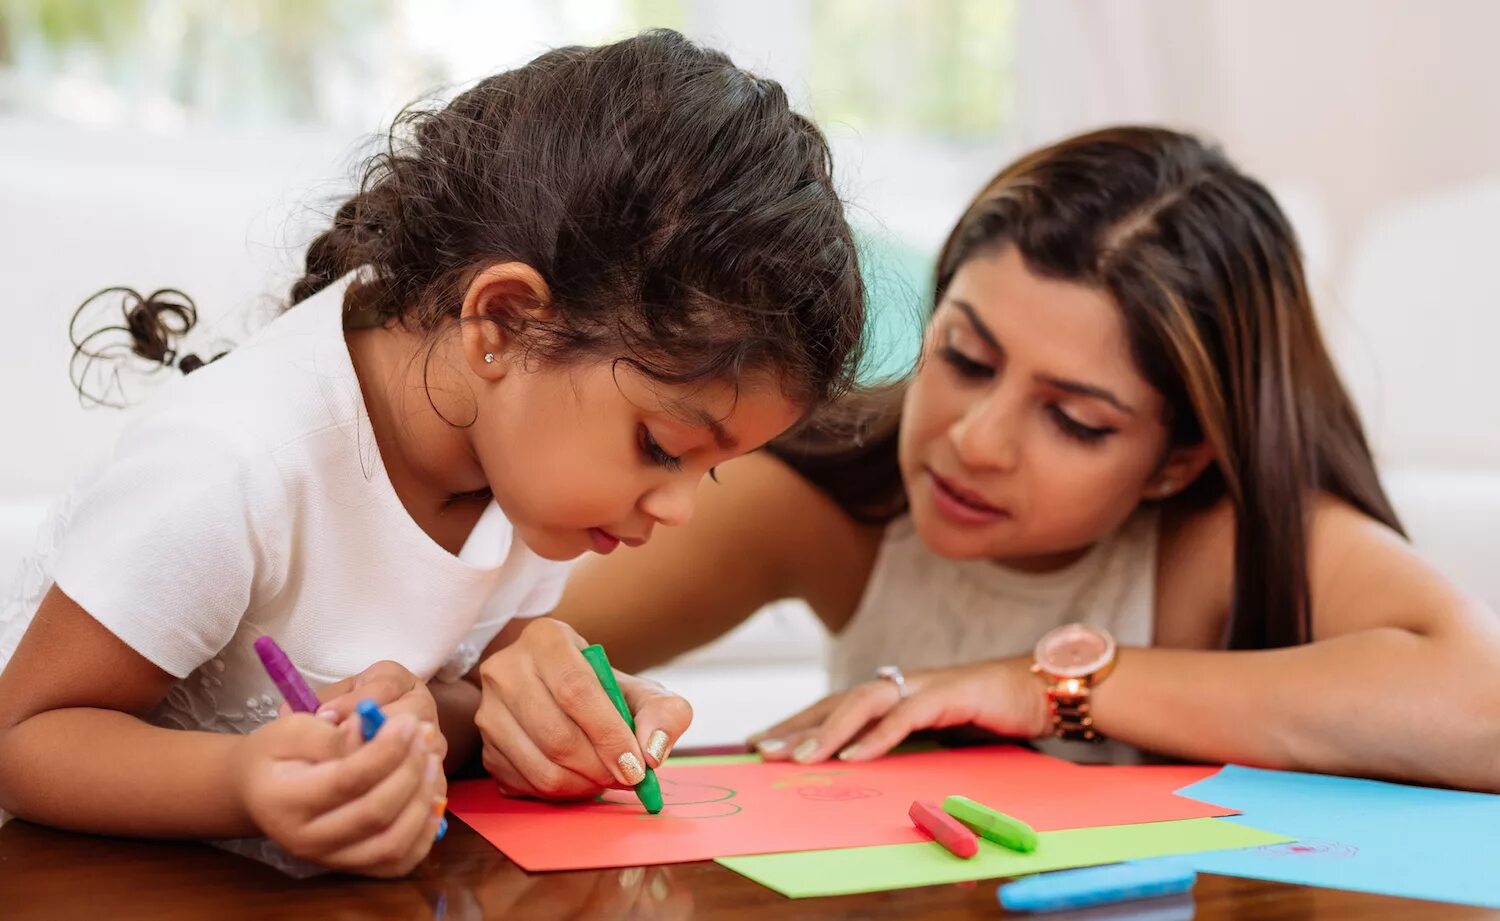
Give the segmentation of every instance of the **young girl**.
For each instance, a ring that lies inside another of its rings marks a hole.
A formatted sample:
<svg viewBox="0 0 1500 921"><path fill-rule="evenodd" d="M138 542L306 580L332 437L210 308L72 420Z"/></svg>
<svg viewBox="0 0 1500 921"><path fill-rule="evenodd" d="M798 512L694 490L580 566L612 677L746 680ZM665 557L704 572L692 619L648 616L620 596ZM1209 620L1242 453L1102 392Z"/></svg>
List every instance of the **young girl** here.
<svg viewBox="0 0 1500 921"><path fill-rule="evenodd" d="M1100 737L1176 757L1500 790L1500 618L1446 581L1409 546L1378 479L1360 424L1320 340L1291 227L1264 188L1192 137L1152 128L1119 128L1078 137L1026 156L1000 173L976 198L943 247L923 361L905 392L899 420L827 451L805 440L725 466L693 524L644 550L582 570L555 613L631 669L662 661L722 633L771 599L804 597L834 636L830 668L836 693L757 737L764 756L810 762L877 758L914 730L970 724L1082 758ZM480 716L499 780L515 790L579 794L578 778L539 768L527 739L559 738L545 712L523 707L573 629L543 620L481 667L486 693ZM593 754L566 750L553 759L566 768Z"/></svg>
<svg viewBox="0 0 1500 921"><path fill-rule="evenodd" d="M718 464L761 445L849 383L863 325L861 281L823 137L789 108L781 88L670 32L655 32L602 48L565 48L482 82L438 111L407 113L329 229L311 244L288 311L245 344L178 383L131 423L107 468L79 489L62 519L41 583L0 615L0 807L40 823L109 834L227 839L265 835L292 854L331 867L385 876L407 872L431 847L444 802L443 754L453 765L475 749L478 689L459 679L507 622L551 610L572 557L646 543L655 527L688 520L698 482ZM634 784L688 721L676 699L633 684L634 705L661 698L640 741L619 720L595 740L607 756L592 776L600 783ZM259 635L274 635L325 700L319 715L276 715L278 695L250 649ZM191 305L161 294L126 305L136 353L171 361L167 334L191 319ZM359 746L346 715L362 697L375 697L391 717L372 743ZM612 706L596 682L576 685L578 705L601 713Z"/></svg>

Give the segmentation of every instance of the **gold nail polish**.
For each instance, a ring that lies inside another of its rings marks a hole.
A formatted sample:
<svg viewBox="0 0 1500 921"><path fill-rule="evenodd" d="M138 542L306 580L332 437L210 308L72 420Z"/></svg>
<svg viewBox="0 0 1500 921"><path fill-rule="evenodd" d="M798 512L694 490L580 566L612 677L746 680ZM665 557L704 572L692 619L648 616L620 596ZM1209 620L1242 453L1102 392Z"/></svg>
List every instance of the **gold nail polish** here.
<svg viewBox="0 0 1500 921"><path fill-rule="evenodd" d="M651 894L655 901L661 902L666 900L670 893L670 888L664 876L658 875L653 880L650 887Z"/></svg>
<svg viewBox="0 0 1500 921"><path fill-rule="evenodd" d="M658 729L652 733L648 740L646 752L659 763L660 763L664 757L668 741L668 735L662 730Z"/></svg>
<svg viewBox="0 0 1500 921"><path fill-rule="evenodd" d="M818 740L814 738L810 738L805 740L797 746L793 753L793 759L799 762L806 762L818 748Z"/></svg>
<svg viewBox="0 0 1500 921"><path fill-rule="evenodd" d="M618 878L621 889L633 889L640 885L643 879L645 871L643 867L634 867L621 870Z"/></svg>
<svg viewBox="0 0 1500 921"><path fill-rule="evenodd" d="M755 746L758 751L765 754L774 754L779 753L785 749L787 744L783 739L763 739Z"/></svg>
<svg viewBox="0 0 1500 921"><path fill-rule="evenodd" d="M617 762L624 776L623 779L633 787L644 779L644 771L637 757L632 752L627 752L619 756Z"/></svg>
<svg viewBox="0 0 1500 921"><path fill-rule="evenodd" d="M853 759L858 755L859 749L857 745L850 745L839 752L837 756L840 761L849 761Z"/></svg>

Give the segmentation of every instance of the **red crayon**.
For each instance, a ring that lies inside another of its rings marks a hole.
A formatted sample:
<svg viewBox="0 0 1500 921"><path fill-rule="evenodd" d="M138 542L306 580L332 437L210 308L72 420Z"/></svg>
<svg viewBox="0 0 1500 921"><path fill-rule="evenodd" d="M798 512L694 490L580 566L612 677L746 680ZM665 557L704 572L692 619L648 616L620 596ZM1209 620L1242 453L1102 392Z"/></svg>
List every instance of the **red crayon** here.
<svg viewBox="0 0 1500 921"><path fill-rule="evenodd" d="M972 831L934 804L915 800L909 809L909 816L915 825L930 835L953 854L962 858L972 858L978 851L978 839Z"/></svg>

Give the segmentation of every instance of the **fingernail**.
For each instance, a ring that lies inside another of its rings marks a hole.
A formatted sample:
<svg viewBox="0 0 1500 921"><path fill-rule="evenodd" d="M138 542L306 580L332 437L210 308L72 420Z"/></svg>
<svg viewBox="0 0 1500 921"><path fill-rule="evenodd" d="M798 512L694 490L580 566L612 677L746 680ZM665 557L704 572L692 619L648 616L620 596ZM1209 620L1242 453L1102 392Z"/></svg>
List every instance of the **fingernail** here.
<svg viewBox="0 0 1500 921"><path fill-rule="evenodd" d="M339 720L339 716L336 710L330 709L325 709L317 712L316 716L332 724L338 725Z"/></svg>
<svg viewBox="0 0 1500 921"><path fill-rule="evenodd" d="M624 781L633 787L644 779L644 771L637 757L632 752L627 752L619 756L617 762L622 772Z"/></svg>
<svg viewBox="0 0 1500 921"><path fill-rule="evenodd" d="M436 730L435 726L429 722L423 722L421 725L421 730L420 734L421 744L424 749L431 749Z"/></svg>
<svg viewBox="0 0 1500 921"><path fill-rule="evenodd" d="M653 898L658 902L665 901L670 893L669 887L664 876L659 875L653 879L650 887L650 891Z"/></svg>
<svg viewBox="0 0 1500 921"><path fill-rule="evenodd" d="M805 762L809 760L818 747L818 740L814 738L810 738L805 740L797 746L793 753L793 760L800 762Z"/></svg>
<svg viewBox="0 0 1500 921"><path fill-rule="evenodd" d="M448 823L445 817L440 822L434 841L436 842L442 841L445 836L448 829Z"/></svg>
<svg viewBox="0 0 1500 921"><path fill-rule="evenodd" d="M441 768L440 762L436 754L429 754L424 772L424 779L430 783L435 781L439 775Z"/></svg>
<svg viewBox="0 0 1500 921"><path fill-rule="evenodd" d="M621 871L618 878L621 889L633 889L640 885L644 875L644 868L640 867L632 867Z"/></svg>
<svg viewBox="0 0 1500 921"><path fill-rule="evenodd" d="M433 803L432 814L437 817L442 817L445 813L448 800L446 797L441 797Z"/></svg>
<svg viewBox="0 0 1500 921"><path fill-rule="evenodd" d="M786 748L787 744L784 740L772 738L759 741L755 746L758 751L764 754L775 754L781 752Z"/></svg>
<svg viewBox="0 0 1500 921"><path fill-rule="evenodd" d="M837 756L840 761L849 761L855 759L859 753L859 745L850 745L841 750Z"/></svg>
<svg viewBox="0 0 1500 921"><path fill-rule="evenodd" d="M398 717L402 722L400 729L400 738L404 741L408 741L413 738L418 728L417 722L408 717Z"/></svg>
<svg viewBox="0 0 1500 921"><path fill-rule="evenodd" d="M664 730L658 729L652 733L648 740L646 751L653 759L660 763L664 756L668 741L668 735Z"/></svg>

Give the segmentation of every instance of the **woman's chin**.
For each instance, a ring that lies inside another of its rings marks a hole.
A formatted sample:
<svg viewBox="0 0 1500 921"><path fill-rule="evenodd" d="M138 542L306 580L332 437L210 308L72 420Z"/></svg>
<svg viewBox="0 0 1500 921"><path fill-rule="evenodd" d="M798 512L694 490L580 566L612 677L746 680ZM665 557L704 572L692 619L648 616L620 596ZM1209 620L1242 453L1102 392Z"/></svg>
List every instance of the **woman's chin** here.
<svg viewBox="0 0 1500 921"><path fill-rule="evenodd" d="M942 557L956 559L988 559L1006 556L1010 548L1002 535L993 533L1007 524L1009 520L982 527L958 523L948 520L928 503L915 500L911 501L910 514L915 530L927 549Z"/></svg>

